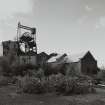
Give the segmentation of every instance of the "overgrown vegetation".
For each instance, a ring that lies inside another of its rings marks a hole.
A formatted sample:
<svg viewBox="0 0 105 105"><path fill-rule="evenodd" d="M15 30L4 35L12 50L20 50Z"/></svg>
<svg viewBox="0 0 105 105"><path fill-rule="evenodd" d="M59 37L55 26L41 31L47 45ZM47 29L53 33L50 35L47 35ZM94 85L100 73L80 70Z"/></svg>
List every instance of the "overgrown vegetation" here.
<svg viewBox="0 0 105 105"><path fill-rule="evenodd" d="M84 94L88 93L93 92L95 91L93 87L90 82L91 80L91 78L84 76L80 75L77 75L77 72L72 68L67 69L65 65L66 64L59 65L61 66L54 69L51 69L51 67L47 65L46 64L43 68L39 66L36 66L38 67L29 64L25 65L19 65L15 62L13 62L12 57L11 55L8 59L8 57L2 57L0 61L0 65L1 69L2 78L0 78L0 86L3 85L8 85L8 83L16 83L16 90L18 93L25 92L25 93L38 94L50 92L55 92L58 94L68 95L73 94Z"/></svg>
<svg viewBox="0 0 105 105"><path fill-rule="evenodd" d="M97 79L103 81L105 81L105 70L100 70L98 74L97 75Z"/></svg>
<svg viewBox="0 0 105 105"><path fill-rule="evenodd" d="M86 77L69 77L68 79L68 77L61 74L55 74L57 75L52 75L48 78L50 79L48 80L44 77L40 79L41 78L34 77L24 76L26 77L21 77L21 79L19 79L18 84L19 82L18 86L19 86L18 90L19 92L22 91L20 92L31 93L37 93L37 94L41 93L52 92L56 92L58 94L68 95L73 94L84 94L88 93L95 92L95 91L92 85L91 86L89 80L88 82Z"/></svg>

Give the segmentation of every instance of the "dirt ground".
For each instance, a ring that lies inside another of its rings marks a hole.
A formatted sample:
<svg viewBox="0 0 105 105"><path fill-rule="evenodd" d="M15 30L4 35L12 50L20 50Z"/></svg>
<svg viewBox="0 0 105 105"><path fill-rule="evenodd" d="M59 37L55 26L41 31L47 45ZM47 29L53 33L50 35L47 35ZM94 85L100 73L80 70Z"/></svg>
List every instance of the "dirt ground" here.
<svg viewBox="0 0 105 105"><path fill-rule="evenodd" d="M15 91L15 86L7 86L5 87L0 87L0 105L105 105L105 89L101 89L99 88L95 89L97 90L97 93L84 95L78 95L64 96L59 95L61 96L59 96L55 94L44 94L38 95L30 94L32 95L26 94L16 94Z"/></svg>

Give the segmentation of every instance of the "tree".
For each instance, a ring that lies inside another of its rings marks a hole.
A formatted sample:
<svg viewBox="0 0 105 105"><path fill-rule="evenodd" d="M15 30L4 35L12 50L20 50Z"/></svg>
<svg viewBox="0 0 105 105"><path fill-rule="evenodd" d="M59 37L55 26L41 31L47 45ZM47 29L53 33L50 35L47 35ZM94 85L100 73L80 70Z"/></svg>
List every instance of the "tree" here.
<svg viewBox="0 0 105 105"><path fill-rule="evenodd" d="M67 76L71 76L72 77L77 76L77 73L75 67L72 66L68 66L66 73Z"/></svg>
<svg viewBox="0 0 105 105"><path fill-rule="evenodd" d="M44 72L42 68L39 68L39 69L36 74L36 77L40 79L41 80L44 76Z"/></svg>
<svg viewBox="0 0 105 105"><path fill-rule="evenodd" d="M99 79L105 81L105 70L100 70L97 75L97 79Z"/></svg>

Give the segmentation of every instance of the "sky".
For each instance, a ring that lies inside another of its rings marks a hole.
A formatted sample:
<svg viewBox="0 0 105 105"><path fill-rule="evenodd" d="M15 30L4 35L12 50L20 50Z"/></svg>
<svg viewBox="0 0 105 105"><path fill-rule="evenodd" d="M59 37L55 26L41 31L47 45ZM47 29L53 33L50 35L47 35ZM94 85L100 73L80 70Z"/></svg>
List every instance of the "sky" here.
<svg viewBox="0 0 105 105"><path fill-rule="evenodd" d="M37 31L37 42L38 52L40 52L44 51L48 53L52 53L52 52L72 54L89 51L93 54L98 63L99 66L105 66L105 50L104 46L105 42L105 0L0 0L0 41L9 40L13 40L16 38L17 30L17 25L18 21L22 22L20 23L27 26L36 27Z"/></svg>

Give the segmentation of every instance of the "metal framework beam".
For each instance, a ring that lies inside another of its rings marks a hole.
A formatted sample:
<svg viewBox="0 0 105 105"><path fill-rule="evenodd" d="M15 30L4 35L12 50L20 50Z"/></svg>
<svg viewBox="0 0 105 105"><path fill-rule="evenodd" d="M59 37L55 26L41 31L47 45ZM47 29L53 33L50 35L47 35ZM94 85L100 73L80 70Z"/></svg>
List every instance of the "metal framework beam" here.
<svg viewBox="0 0 105 105"><path fill-rule="evenodd" d="M36 28L33 28L25 26L20 24L20 21L18 24L18 27L23 29L30 30L32 34L36 34Z"/></svg>

